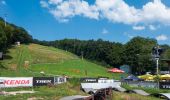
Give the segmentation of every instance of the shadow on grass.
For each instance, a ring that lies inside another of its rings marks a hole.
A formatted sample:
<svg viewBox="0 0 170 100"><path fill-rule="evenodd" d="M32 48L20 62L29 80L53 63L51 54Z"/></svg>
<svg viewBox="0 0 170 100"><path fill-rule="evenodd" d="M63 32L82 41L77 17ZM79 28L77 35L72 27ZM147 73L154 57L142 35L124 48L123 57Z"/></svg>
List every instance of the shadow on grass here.
<svg viewBox="0 0 170 100"><path fill-rule="evenodd" d="M3 53L3 60L9 60L13 58L9 55L7 54L10 53L9 50L4 50ZM13 48L11 45L9 48Z"/></svg>
<svg viewBox="0 0 170 100"><path fill-rule="evenodd" d="M4 60L9 60L13 58L13 57L10 56L6 54L4 54Z"/></svg>

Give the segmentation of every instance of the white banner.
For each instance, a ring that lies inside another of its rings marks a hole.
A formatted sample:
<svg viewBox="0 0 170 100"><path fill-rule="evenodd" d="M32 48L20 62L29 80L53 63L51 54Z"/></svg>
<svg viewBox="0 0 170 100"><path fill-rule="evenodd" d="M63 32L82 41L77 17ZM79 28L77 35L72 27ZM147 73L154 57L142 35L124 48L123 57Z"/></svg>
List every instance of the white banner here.
<svg viewBox="0 0 170 100"><path fill-rule="evenodd" d="M0 88L7 87L32 87L33 85L33 78L31 77L0 77L0 80L3 80L3 84L2 81L0 86L4 86Z"/></svg>

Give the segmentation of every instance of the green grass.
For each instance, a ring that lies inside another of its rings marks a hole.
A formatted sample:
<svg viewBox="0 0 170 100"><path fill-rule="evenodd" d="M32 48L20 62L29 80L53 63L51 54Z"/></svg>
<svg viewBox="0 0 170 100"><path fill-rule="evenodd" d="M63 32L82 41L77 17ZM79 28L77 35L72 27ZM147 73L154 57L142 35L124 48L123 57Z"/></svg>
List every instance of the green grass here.
<svg viewBox="0 0 170 100"><path fill-rule="evenodd" d="M54 87L48 87L46 86L42 87L26 88L13 88L5 89L3 90L9 91L24 90L31 91L33 89L34 91L38 91L33 94L18 94L14 96L12 95L8 96L4 96L0 95L0 100L27 100L29 98L37 98L36 100L40 100L38 98L42 98L44 100L58 100L63 97L65 96L76 95L88 95L84 93L85 92L80 91L80 87L78 86L74 86L68 82L60 85L58 85Z"/></svg>
<svg viewBox="0 0 170 100"><path fill-rule="evenodd" d="M128 90L138 89L146 91L146 92L151 94L164 93L170 93L170 90L168 89L163 89L151 88L137 87L132 87L129 85L124 85L126 84L122 85L122 87L126 88Z"/></svg>
<svg viewBox="0 0 170 100"><path fill-rule="evenodd" d="M111 77L112 75L106 72L108 71L103 67L90 62L88 62L85 60L66 60L66 61L55 64L39 64L33 65L29 68L32 69L32 70L37 72L44 71L45 73L60 75L64 75L62 74L72 77L82 77L89 76L93 77L102 76Z"/></svg>
<svg viewBox="0 0 170 100"><path fill-rule="evenodd" d="M131 93L133 94L124 93L113 91L113 99L111 100L161 100L161 99L150 96L144 96L136 94Z"/></svg>
<svg viewBox="0 0 170 100"><path fill-rule="evenodd" d="M31 55L32 57L32 64L47 63L58 63L62 61L74 59L78 59L78 57L68 52L66 52L62 50L56 48L44 46L34 44L30 44L32 45L28 45L30 46L28 47Z"/></svg>
<svg viewBox="0 0 170 100"><path fill-rule="evenodd" d="M41 76L40 72L43 71L44 71L46 75L66 75L70 77L96 77L101 76L113 78L118 79L120 79L121 74L112 74L107 72L107 69L102 66L95 64L84 59L85 60L81 60L80 58L73 54L69 52L64 51L56 48L34 44L29 44L31 45L22 45L18 47L14 46L11 48L7 54L7 55L11 57L12 58L6 59L0 62L5 68L0 68L1 69L0 76ZM23 66L25 61L29 61L29 65L27 68Z"/></svg>

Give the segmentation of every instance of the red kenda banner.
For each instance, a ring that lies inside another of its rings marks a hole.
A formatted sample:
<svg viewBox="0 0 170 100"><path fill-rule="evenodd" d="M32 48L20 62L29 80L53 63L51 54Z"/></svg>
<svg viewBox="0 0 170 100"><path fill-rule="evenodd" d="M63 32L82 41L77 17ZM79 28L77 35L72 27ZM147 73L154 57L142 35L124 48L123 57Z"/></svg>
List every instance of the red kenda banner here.
<svg viewBox="0 0 170 100"><path fill-rule="evenodd" d="M0 77L0 80L3 80L3 83L2 81L0 86L4 86L0 88L7 87L32 87L33 85L33 78L31 77Z"/></svg>

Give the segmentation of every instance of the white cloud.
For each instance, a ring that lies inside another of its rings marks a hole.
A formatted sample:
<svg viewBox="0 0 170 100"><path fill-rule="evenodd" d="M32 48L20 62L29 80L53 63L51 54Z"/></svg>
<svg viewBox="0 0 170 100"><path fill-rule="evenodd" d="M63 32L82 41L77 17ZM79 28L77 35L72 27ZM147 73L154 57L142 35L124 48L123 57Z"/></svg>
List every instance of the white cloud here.
<svg viewBox="0 0 170 100"><path fill-rule="evenodd" d="M49 4L45 1L41 0L40 3L41 7L46 8L50 7L49 6Z"/></svg>
<svg viewBox="0 0 170 100"><path fill-rule="evenodd" d="M145 28L145 26L133 26L133 28L132 26L133 30L144 30Z"/></svg>
<svg viewBox="0 0 170 100"><path fill-rule="evenodd" d="M82 16L93 19L98 19L99 15L99 13L95 5L94 7L93 4L91 7L88 3L88 2L81 0L83 1L78 0L74 0L64 1L56 2L56 0L51 0L48 2L50 2L49 4L57 5L55 6L57 7L50 9L50 13L53 15L54 15L55 18L60 21L68 21L69 19L70 18L71 18L77 15Z"/></svg>
<svg viewBox="0 0 170 100"><path fill-rule="evenodd" d="M160 0L155 0L154 2L150 2L143 6L143 9L141 15L142 13L143 17L141 17L141 21L145 21L147 23L151 23L158 22L168 24L170 24L170 8L166 7Z"/></svg>
<svg viewBox="0 0 170 100"><path fill-rule="evenodd" d="M166 35L162 34L158 36L155 38L159 41L164 41L168 39L168 37Z"/></svg>
<svg viewBox="0 0 170 100"><path fill-rule="evenodd" d="M124 0L95 0L95 2L94 4L90 4L86 1L88 0L48 0L48 2L47 2L50 7L49 12L58 20L64 20L69 21L69 19L75 16L81 16L92 19L97 19L95 20L102 19L107 19L112 22L137 25L139 24L143 24L148 25L153 24L159 22L157 23L167 24L165 25L170 24L170 8L164 5L161 1L162 0L157 0L151 1L147 3L140 9L138 9L133 6L128 5Z"/></svg>
<svg viewBox="0 0 170 100"><path fill-rule="evenodd" d="M133 7L128 6L123 0L96 0L96 7L98 8L99 12L101 12L100 14L101 18L105 18L109 20L109 21L121 23L129 24L138 22L139 19L137 15L138 15L137 12L138 10Z"/></svg>
<svg viewBox="0 0 170 100"><path fill-rule="evenodd" d="M156 30L156 27L152 25L149 25L149 29L152 30Z"/></svg>
<svg viewBox="0 0 170 100"><path fill-rule="evenodd" d="M102 34L108 34L109 33L107 29L106 31L105 27L102 31Z"/></svg>
<svg viewBox="0 0 170 100"><path fill-rule="evenodd" d="M6 2L3 0L1 2L1 4L6 5Z"/></svg>

